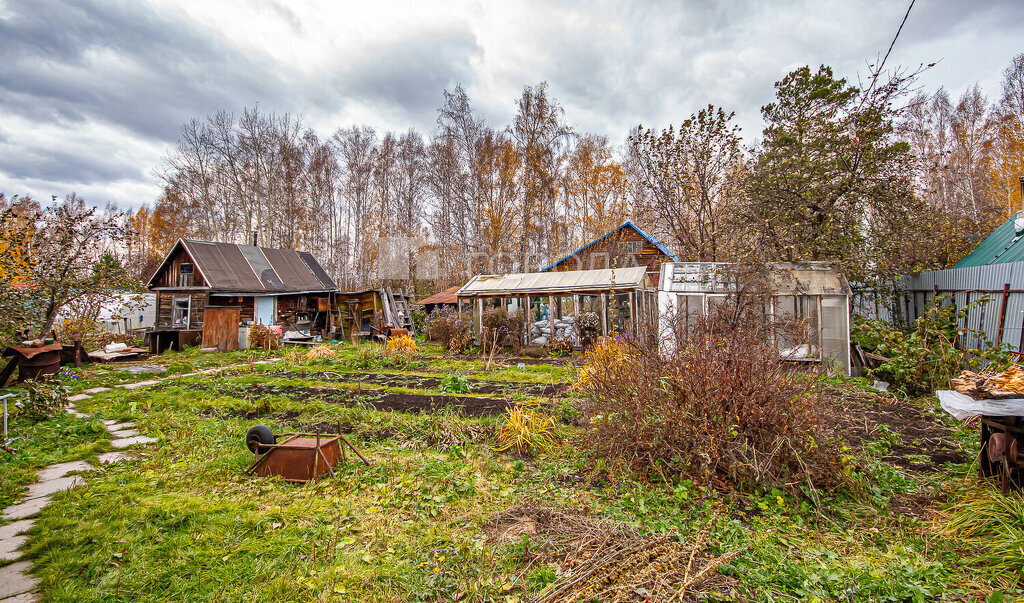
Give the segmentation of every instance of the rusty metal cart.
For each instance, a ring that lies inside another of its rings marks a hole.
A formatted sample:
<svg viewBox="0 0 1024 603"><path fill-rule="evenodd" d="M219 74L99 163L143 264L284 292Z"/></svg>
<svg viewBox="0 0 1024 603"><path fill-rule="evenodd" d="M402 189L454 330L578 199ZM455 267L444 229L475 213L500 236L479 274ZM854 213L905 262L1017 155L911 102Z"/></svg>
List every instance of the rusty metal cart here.
<svg viewBox="0 0 1024 603"><path fill-rule="evenodd" d="M368 466L368 460L341 434L303 433L290 433L274 434L267 426L257 425L250 429L246 437L246 444L255 455L255 459L246 472L263 477L278 476L287 481L297 483L305 483L328 474L335 476L334 467L345 458L342 443L349 448Z"/></svg>

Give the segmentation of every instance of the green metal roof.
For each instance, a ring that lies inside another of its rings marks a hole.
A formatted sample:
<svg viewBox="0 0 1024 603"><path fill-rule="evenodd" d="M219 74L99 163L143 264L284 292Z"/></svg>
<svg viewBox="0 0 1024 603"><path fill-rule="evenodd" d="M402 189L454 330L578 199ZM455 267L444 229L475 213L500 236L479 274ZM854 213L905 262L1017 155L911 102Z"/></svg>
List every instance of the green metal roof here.
<svg viewBox="0 0 1024 603"><path fill-rule="evenodd" d="M1024 261L1024 236L1020 236L1016 231L1015 220L1022 215L1020 211L1012 216L983 241L969 254L957 263L954 268L972 267Z"/></svg>

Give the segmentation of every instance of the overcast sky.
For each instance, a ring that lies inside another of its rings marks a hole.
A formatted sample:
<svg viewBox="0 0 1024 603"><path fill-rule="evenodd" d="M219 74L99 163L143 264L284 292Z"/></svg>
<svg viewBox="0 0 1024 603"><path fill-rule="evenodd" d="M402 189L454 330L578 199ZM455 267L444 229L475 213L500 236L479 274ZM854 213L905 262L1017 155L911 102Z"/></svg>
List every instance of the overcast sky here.
<svg viewBox="0 0 1024 603"><path fill-rule="evenodd" d="M678 122L710 102L735 111L748 143L758 136L761 126L759 107L772 99L772 84L795 66L826 64L853 81L887 48L906 10L907 2L865 0L612 2L381 1L163 0L114 2L43 0L0 0L0 191L46 199L75 191L91 202L133 206L154 201L159 192L155 174L184 121L222 110L237 111L246 106L301 115L306 125L327 136L340 125L367 124L382 129L432 131L443 90L461 82L490 125L507 125L522 87L545 80L578 130L604 134L620 144L631 125L660 126ZM887 64L911 66L939 61L920 81L927 91L944 84L955 96L977 81L992 101L997 97L1001 72L1024 46L1024 1L918 0Z"/></svg>

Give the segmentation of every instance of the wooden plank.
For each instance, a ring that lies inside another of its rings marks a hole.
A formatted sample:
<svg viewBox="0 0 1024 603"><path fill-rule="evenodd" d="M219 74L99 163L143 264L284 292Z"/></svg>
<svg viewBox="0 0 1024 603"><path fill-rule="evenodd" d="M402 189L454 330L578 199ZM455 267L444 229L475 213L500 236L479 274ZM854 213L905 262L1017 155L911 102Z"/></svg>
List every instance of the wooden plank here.
<svg viewBox="0 0 1024 603"><path fill-rule="evenodd" d="M206 308L202 334L202 348L216 348L221 351L230 351L238 349L238 335L240 320L240 307L211 307Z"/></svg>
<svg viewBox="0 0 1024 603"><path fill-rule="evenodd" d="M16 369L18 364L18 358L16 355L11 358L0 374L0 387L4 387Z"/></svg>
<svg viewBox="0 0 1024 603"><path fill-rule="evenodd" d="M1008 301L1010 293L1010 283L1005 283L1001 301L998 322L998 330L995 344L997 347L1001 345L1004 331Z"/></svg>
<svg viewBox="0 0 1024 603"><path fill-rule="evenodd" d="M550 331L548 339L550 344L554 340L556 331L555 326L555 298L552 294L548 296L549 306L549 327Z"/></svg>
<svg viewBox="0 0 1024 603"><path fill-rule="evenodd" d="M607 294L601 293L600 295L601 303L600 307L601 311L601 328L602 336L607 336Z"/></svg>

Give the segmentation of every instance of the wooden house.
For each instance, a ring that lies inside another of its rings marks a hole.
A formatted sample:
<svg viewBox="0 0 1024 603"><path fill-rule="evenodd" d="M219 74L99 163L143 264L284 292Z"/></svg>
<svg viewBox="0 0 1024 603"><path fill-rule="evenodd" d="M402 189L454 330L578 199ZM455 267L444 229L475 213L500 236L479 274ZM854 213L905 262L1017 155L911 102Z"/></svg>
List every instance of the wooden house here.
<svg viewBox="0 0 1024 603"><path fill-rule="evenodd" d="M284 330L315 334L328 333L334 324L332 312L337 286L313 256L306 252L227 243L180 239L171 249L148 283L148 288L156 294L156 325L151 337L151 349L155 352L196 344L228 350L245 345L245 327L252 324L281 325Z"/></svg>
<svg viewBox="0 0 1024 603"><path fill-rule="evenodd" d="M667 262L680 262L679 258L654 237L627 220L618 227L551 264L539 272L594 270L617 268L630 268L643 266L655 287L657 286L662 263Z"/></svg>

